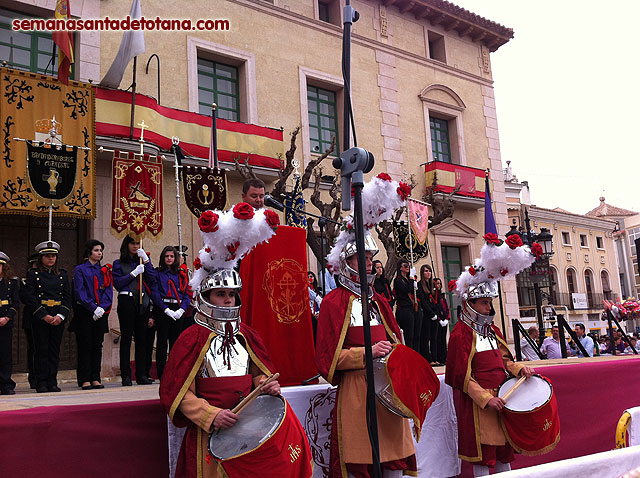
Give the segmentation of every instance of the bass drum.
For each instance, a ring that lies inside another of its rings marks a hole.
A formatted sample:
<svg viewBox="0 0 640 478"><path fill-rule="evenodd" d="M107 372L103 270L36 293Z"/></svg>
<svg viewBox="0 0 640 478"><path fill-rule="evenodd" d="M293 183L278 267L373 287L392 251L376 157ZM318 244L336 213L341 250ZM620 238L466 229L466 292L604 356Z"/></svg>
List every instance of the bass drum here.
<svg viewBox="0 0 640 478"><path fill-rule="evenodd" d="M560 438L560 424L556 400L551 382L545 377L538 375L533 375L522 383L507 400L501 414L501 421L506 438L515 450L524 455L538 455L548 453L554 449ZM514 377L505 381L499 389L498 396L502 397L514 386L518 379Z"/></svg>
<svg viewBox="0 0 640 478"><path fill-rule="evenodd" d="M237 422L230 428L216 430L209 436L209 453L218 460L228 460L253 451L270 438L276 433L285 416L285 402L281 396L265 395L260 395L248 405L239 413Z"/></svg>

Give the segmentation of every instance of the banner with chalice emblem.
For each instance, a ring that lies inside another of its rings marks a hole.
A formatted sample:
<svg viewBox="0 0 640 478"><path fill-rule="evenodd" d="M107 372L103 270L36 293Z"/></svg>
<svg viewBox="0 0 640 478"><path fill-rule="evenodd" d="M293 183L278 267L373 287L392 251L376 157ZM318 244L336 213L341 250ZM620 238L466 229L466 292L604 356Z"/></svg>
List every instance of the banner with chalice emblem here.
<svg viewBox="0 0 640 478"><path fill-rule="evenodd" d="M150 236L154 239L160 238L163 229L162 158L154 156L115 151L113 162L113 178L111 228L113 233L118 237L122 237L127 234L138 240Z"/></svg>
<svg viewBox="0 0 640 478"><path fill-rule="evenodd" d="M76 180L77 158L77 147L71 148L41 145L37 142L27 141L27 151L28 175L30 186L38 196L55 201L65 200L73 191Z"/></svg>
<svg viewBox="0 0 640 478"><path fill-rule="evenodd" d="M212 168L195 166L182 166L182 179L184 190L184 195L185 201L189 209L196 218L200 217L205 210L224 210L227 204L226 181L226 176L224 170Z"/></svg>

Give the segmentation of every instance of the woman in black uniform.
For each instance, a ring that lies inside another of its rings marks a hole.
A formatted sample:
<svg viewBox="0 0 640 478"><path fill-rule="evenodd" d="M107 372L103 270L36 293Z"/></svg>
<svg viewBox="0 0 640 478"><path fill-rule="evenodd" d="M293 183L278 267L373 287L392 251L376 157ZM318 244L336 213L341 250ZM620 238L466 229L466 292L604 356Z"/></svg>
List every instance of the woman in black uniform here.
<svg viewBox="0 0 640 478"><path fill-rule="evenodd" d="M46 241L36 245L36 250L39 254L37 268L28 270L24 293L24 298L27 306L33 311L32 322L32 327L35 351L34 363L36 374L36 391L40 393L61 391L57 384L57 376L60 354L60 347L64 330L64 324L70 315L71 307L71 290L67 272L57 266L58 253L60 248L59 244L53 241Z"/></svg>

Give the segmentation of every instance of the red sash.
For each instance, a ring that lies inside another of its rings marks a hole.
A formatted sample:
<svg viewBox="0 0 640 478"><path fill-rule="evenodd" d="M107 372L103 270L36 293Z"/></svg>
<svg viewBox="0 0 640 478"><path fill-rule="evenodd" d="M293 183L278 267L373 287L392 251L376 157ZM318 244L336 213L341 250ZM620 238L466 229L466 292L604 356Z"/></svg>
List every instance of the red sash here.
<svg viewBox="0 0 640 478"><path fill-rule="evenodd" d="M349 326L344 342L344 347L348 348L355 347L364 347L364 330L363 326ZM377 325L375 326L371 326L371 340L372 344L385 340L388 340L384 325Z"/></svg>
<svg viewBox="0 0 640 478"><path fill-rule="evenodd" d="M235 406L245 397L250 393L252 386L252 376L248 374L247 375L226 377L216 377L206 378L196 377L196 387L197 395L205 399L214 406L225 409L229 409Z"/></svg>

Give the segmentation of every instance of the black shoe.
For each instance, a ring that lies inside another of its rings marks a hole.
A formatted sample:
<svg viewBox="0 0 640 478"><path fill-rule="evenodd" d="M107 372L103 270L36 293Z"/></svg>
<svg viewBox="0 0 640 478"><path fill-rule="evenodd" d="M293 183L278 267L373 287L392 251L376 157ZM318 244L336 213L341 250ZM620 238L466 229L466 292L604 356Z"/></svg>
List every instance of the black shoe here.
<svg viewBox="0 0 640 478"><path fill-rule="evenodd" d="M136 383L139 385L146 385L154 383L148 378L146 377L141 377L140 379L136 379Z"/></svg>
<svg viewBox="0 0 640 478"><path fill-rule="evenodd" d="M127 377L123 377L122 380L122 386L132 386L132 382L131 378Z"/></svg>
<svg viewBox="0 0 640 478"><path fill-rule="evenodd" d="M12 390L4 390L0 391L0 395L14 395L16 394L15 390L11 389Z"/></svg>
<svg viewBox="0 0 640 478"><path fill-rule="evenodd" d="M91 390L93 388L91 384L87 385L81 386L82 390Z"/></svg>
<svg viewBox="0 0 640 478"><path fill-rule="evenodd" d="M61 389L57 386L52 386L48 387L48 392L61 392Z"/></svg>
<svg viewBox="0 0 640 478"><path fill-rule="evenodd" d="M49 391L47 385L37 386L36 391L38 393L45 393Z"/></svg>
<svg viewBox="0 0 640 478"><path fill-rule="evenodd" d="M34 391L37 387L37 384L34 382L29 382L30 388L30 389L34 389Z"/></svg>
<svg viewBox="0 0 640 478"><path fill-rule="evenodd" d="M96 389L104 389L105 387L104 385L98 382L98 383L94 385L93 383L91 386L91 388Z"/></svg>
<svg viewBox="0 0 640 478"><path fill-rule="evenodd" d="M152 383L156 382L155 381L152 377L148 376L145 377Z"/></svg>

